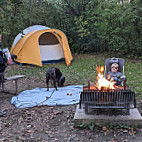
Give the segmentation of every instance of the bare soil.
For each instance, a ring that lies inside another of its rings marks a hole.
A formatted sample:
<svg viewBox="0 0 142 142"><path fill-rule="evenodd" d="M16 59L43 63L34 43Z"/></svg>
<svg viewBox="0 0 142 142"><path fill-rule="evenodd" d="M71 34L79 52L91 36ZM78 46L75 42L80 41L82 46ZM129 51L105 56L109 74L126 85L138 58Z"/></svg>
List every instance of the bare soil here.
<svg viewBox="0 0 142 142"><path fill-rule="evenodd" d="M35 107L31 108L19 109L14 106L10 103L11 99L14 95L7 93L0 93L0 110L5 110L6 115L0 117L0 142L96 142L142 142L142 128L138 127L137 128L129 127L131 128L123 127L117 127L95 126L93 130L87 128L83 129L78 128L74 128L73 120L75 112L76 105L64 106L57 106L53 107L45 106ZM36 87L45 87L45 84L41 82L37 82L32 79L26 77L18 81L18 90L19 92L23 90L32 89ZM5 90L14 91L14 86L13 82L7 82L6 84ZM140 112L142 108L140 106L141 101L138 101L140 105L138 105Z"/></svg>

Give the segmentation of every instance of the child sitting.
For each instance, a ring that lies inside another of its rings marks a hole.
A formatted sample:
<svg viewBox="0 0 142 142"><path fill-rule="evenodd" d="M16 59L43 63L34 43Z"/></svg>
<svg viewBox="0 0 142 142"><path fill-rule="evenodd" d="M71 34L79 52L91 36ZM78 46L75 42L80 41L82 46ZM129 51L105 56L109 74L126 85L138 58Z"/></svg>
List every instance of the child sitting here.
<svg viewBox="0 0 142 142"><path fill-rule="evenodd" d="M117 82L116 83L115 85L120 85L121 83L121 79L119 78L123 75L122 74L121 72L118 72L118 67L120 66L116 63L113 63L111 66L111 71L108 72L108 74L110 77L111 79L113 76L113 80Z"/></svg>

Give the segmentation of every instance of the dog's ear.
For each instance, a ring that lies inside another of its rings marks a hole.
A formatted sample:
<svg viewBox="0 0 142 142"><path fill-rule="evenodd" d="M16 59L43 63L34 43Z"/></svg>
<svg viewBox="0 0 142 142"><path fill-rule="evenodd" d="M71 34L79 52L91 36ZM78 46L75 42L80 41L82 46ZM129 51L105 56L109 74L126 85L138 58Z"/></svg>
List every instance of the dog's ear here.
<svg viewBox="0 0 142 142"><path fill-rule="evenodd" d="M59 85L60 87L63 86L63 85L65 81L65 77L62 75L59 80Z"/></svg>

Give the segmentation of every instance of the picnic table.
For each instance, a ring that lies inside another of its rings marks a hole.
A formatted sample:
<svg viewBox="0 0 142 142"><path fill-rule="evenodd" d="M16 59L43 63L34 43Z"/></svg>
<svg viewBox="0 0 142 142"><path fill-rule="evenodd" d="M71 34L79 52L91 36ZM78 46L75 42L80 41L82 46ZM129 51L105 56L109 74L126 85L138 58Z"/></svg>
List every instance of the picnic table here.
<svg viewBox="0 0 142 142"><path fill-rule="evenodd" d="M4 89L4 84L9 81L14 81L15 83L15 93L13 94L17 94L18 86L18 80L25 77L25 75L14 75L16 76L6 77L4 83L2 85L2 92L6 92Z"/></svg>

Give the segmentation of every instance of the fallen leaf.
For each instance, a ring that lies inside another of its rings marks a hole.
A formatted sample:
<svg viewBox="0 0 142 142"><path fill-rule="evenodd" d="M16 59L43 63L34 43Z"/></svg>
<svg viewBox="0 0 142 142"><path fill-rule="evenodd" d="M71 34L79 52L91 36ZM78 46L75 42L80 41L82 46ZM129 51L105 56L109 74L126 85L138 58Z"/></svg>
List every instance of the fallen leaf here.
<svg viewBox="0 0 142 142"><path fill-rule="evenodd" d="M32 130L28 130L25 132L32 133Z"/></svg>
<svg viewBox="0 0 142 142"><path fill-rule="evenodd" d="M102 130L105 131L108 129L104 126L103 128L102 126Z"/></svg>

